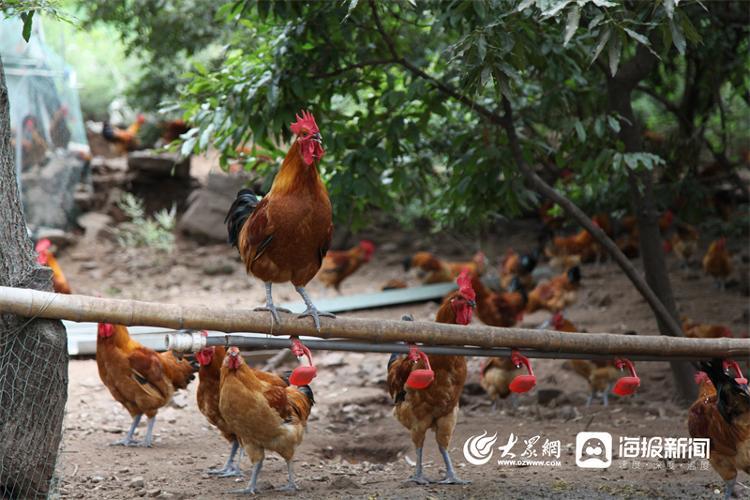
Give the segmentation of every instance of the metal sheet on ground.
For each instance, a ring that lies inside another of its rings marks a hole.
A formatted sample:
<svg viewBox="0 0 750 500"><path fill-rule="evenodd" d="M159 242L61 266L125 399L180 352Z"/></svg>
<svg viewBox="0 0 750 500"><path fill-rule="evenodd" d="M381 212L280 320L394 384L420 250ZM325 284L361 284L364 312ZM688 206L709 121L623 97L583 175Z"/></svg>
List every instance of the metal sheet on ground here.
<svg viewBox="0 0 750 500"><path fill-rule="evenodd" d="M418 287L392 290L374 293L318 299L312 298L318 310L335 313L366 309L371 309L396 305L440 299L457 288L456 283L440 283ZM301 302L294 302L279 305L289 309L294 313L302 313L305 309L305 304Z"/></svg>

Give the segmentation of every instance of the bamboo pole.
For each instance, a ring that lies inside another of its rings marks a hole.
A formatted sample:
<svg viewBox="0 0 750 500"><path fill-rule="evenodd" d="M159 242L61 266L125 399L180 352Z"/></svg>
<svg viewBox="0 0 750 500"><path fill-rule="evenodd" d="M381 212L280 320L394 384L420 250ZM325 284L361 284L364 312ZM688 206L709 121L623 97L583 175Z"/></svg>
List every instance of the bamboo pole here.
<svg viewBox="0 0 750 500"><path fill-rule="evenodd" d="M708 358L716 357L741 359L750 358L750 339L695 339L660 336L639 336L597 333L566 333L554 331L513 328L499 328L481 325L460 326L426 322L357 319L353 318L321 319L321 331L316 331L310 318L297 319L294 315L282 314L282 325L273 325L270 314L243 309L229 309L101 298L78 295L64 295L19 288L0 287L0 312L16 314L21 316L96 322L103 321L127 325L157 326L175 329L212 330L226 332L256 332L274 335L311 336L326 338L342 338L378 343L402 341L430 345L441 345L518 348L561 353L604 354L612 356L655 355Z"/></svg>

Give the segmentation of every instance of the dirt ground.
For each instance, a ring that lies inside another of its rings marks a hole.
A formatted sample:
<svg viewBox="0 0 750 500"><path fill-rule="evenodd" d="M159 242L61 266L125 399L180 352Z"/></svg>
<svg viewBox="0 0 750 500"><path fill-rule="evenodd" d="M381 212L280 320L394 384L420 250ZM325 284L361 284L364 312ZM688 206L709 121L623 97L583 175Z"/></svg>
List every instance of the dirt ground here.
<svg viewBox="0 0 750 500"><path fill-rule="evenodd" d="M480 359L469 359L469 376L450 452L459 476L472 484L416 486L403 482L412 473L415 454L408 434L391 415L391 404L384 387L388 355L315 352L319 375L312 384L316 400L304 441L294 458L300 498L717 498L724 485L705 461L642 459L638 464L618 457L618 437L686 437L687 409L672 402L673 384L668 363L642 362L637 365L643 383L637 396L612 400L606 409L598 401L586 408L587 383L563 366L563 360L535 360L534 366L539 379L538 388L520 397L516 411L508 405L494 412L478 384ZM135 497L214 498L225 496L227 491L245 486L245 480L208 477L204 470L224 463L229 446L198 411L195 401L196 381L157 417L153 449L107 447L127 430L131 419L100 382L94 359L71 360L69 397L60 465L62 497L131 499ZM75 292L178 303L249 307L259 305L264 297L261 284L245 275L235 251L224 245L202 245L181 239L173 255L146 250L124 250L105 240L88 239L65 251L60 259ZM654 319L647 305L613 264L583 266L583 283L577 302L565 313L576 325L589 331L617 333L635 329L641 335L656 335ZM681 313L698 321L726 323L737 335L748 335L748 300L734 288L720 293L697 268L684 272L670 256L671 279ZM474 244L448 235L416 238L383 230L364 234L380 245L374 260L344 284L343 293L375 291L388 279L404 276L398 263L414 249L434 249L444 256L471 255ZM494 459L485 465L469 465L461 451L466 440L485 431L498 434L497 447L507 441L511 432L520 440L512 451L521 454L524 441L538 435L542 441L561 441L560 466L500 466ZM575 465L575 437L579 431L609 431L615 441L613 463L608 469L581 469ZM531 223L504 227L503 238L490 238L485 252L496 262L507 247L530 248L535 238ZM259 481L263 497L289 496L271 489L286 483L285 463L278 456L269 455ZM398 319L406 311L421 320L433 319L437 304L426 304L351 313L353 317ZM426 476L441 478L444 466L431 432L425 445ZM290 286L275 287L276 302L298 299ZM538 404L538 392L551 389L562 393L550 403ZM525 318L523 326L536 326L550 316L541 311ZM313 298L332 294L314 283L309 288ZM249 472L246 458L240 466Z"/></svg>

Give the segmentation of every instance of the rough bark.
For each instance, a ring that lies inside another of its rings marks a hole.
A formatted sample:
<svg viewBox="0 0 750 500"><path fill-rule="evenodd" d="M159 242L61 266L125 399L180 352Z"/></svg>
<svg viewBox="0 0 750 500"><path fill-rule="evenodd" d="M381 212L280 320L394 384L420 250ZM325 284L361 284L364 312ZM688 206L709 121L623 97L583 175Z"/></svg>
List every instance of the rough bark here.
<svg viewBox="0 0 750 500"><path fill-rule="evenodd" d="M646 281L674 320L678 319L677 309L667 269L662 243L663 237L660 233L653 188L653 175L651 171L630 171L628 173L632 207L637 217L640 236L640 248ZM641 80L647 76L656 63L656 58L645 48L639 47L632 59L622 66L614 77L608 77L607 87L610 110L618 113L625 119L620 121L621 129L618 136L623 143L626 153L643 152L641 127L633 111L631 101L633 91ZM677 399L684 403L693 402L697 394L697 389L693 381L694 369L686 362L670 362L676 386ZM665 335L672 335L672 331L657 317L659 332Z"/></svg>
<svg viewBox="0 0 750 500"><path fill-rule="evenodd" d="M67 340L62 322L50 320L35 320L6 314L0 316L0 497L21 498L45 498L51 490L58 451L62 435L62 423L67 395ZM37 266L24 221L17 186L13 152L10 141L10 123L8 95L0 59L0 285L20 286L48 291L52 289L50 269Z"/></svg>

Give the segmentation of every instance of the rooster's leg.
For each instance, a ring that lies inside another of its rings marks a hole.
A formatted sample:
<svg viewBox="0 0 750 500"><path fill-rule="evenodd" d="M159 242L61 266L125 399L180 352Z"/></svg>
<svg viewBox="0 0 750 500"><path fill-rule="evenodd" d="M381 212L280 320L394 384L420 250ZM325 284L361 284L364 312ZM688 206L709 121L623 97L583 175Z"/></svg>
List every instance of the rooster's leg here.
<svg viewBox="0 0 750 500"><path fill-rule="evenodd" d="M586 403L586 407L590 407L593 402L593 400L596 395L596 389L592 387L591 392L588 397Z"/></svg>
<svg viewBox="0 0 750 500"><path fill-rule="evenodd" d="M414 482L421 485L425 485L430 484L430 481L424 477L422 464L423 452L423 448L416 448L416 467L415 474L406 481L410 482Z"/></svg>
<svg viewBox="0 0 750 500"><path fill-rule="evenodd" d="M731 479L725 481L725 489L724 500L729 500L733 497L734 497L736 483L737 481L736 475L735 478Z"/></svg>
<svg viewBox="0 0 750 500"><path fill-rule="evenodd" d="M291 460L287 461L288 475L288 484L283 487L279 488L280 491L295 491L299 490L299 488L294 481L294 477L292 464Z"/></svg>
<svg viewBox="0 0 750 500"><path fill-rule="evenodd" d="M250 481L247 488L239 490L233 490L228 493L257 494L257 479L262 467L263 459L260 459L257 463L253 468Z"/></svg>
<svg viewBox="0 0 750 500"><path fill-rule="evenodd" d="M611 386L608 384L605 388L603 392L602 398L604 407L608 407L609 395L609 391L610 393Z"/></svg>
<svg viewBox="0 0 750 500"><path fill-rule="evenodd" d="M110 446L134 446L138 444L138 442L132 438L143 414L137 414L133 419L131 426L126 436L121 440L116 441L110 444Z"/></svg>
<svg viewBox="0 0 750 500"><path fill-rule="evenodd" d="M336 317L333 313L319 311L312 302L303 286L296 286L295 289L301 296L306 304L307 308L303 313L298 316L298 318L302 318L307 316L311 316L313 318L316 330L320 331L320 316L335 318Z"/></svg>
<svg viewBox="0 0 750 500"><path fill-rule="evenodd" d="M155 422L156 416L155 416L148 419L147 430L144 440L138 443L139 446L148 447L152 447L153 439L153 429Z"/></svg>
<svg viewBox="0 0 750 500"><path fill-rule="evenodd" d="M290 309L282 308L278 308L274 305L272 297L272 282L265 282L266 296L266 305L264 306L255 308L254 311L268 311L271 313L273 320L276 324L282 324L278 313L279 311L287 313L291 313Z"/></svg>
<svg viewBox="0 0 750 500"><path fill-rule="evenodd" d="M471 481L462 480L456 477L455 471L453 467L452 462L448 453L447 448L439 447L440 452L444 460L446 468L446 474L444 479L438 482L440 484L469 484Z"/></svg>
<svg viewBox="0 0 750 500"><path fill-rule="evenodd" d="M223 468L219 469L210 469L206 472L211 475L216 475L220 477L227 477L242 476L242 473L239 467L239 464L235 463L235 457L239 448L239 444L237 440L233 440L229 457Z"/></svg>

